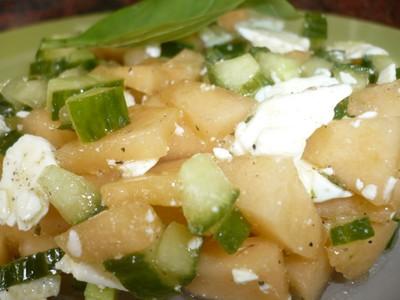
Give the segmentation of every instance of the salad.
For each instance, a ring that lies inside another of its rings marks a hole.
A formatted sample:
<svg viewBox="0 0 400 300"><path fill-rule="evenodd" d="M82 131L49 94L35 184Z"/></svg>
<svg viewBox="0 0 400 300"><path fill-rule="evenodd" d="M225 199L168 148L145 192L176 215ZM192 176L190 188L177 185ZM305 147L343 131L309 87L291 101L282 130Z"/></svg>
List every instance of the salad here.
<svg viewBox="0 0 400 300"><path fill-rule="evenodd" d="M2 166L0 189L0 299L45 299L62 294L84 299L113 300L120 296L135 299L170 299L177 295L207 299L237 300L242 299L319 299L332 279L357 280L364 276L383 252L393 247L398 229L400 141L400 69L386 50L366 42L352 41L327 42L328 22L324 15L314 12L298 13L287 1L147 0L112 13L77 35L43 38L26 77L12 78L0 84L0 147ZM301 23L300 32L289 31L285 26L292 21Z"/></svg>

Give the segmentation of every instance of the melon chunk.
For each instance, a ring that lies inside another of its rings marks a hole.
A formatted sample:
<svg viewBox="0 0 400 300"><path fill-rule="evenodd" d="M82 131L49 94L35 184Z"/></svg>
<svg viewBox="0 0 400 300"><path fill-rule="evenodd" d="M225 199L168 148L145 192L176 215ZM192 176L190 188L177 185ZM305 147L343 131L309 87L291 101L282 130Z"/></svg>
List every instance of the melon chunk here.
<svg viewBox="0 0 400 300"><path fill-rule="evenodd" d="M147 203L152 205L167 206L181 206L181 201L179 183L178 184L177 174L173 174L169 175L146 175L130 179L122 180L104 185L101 189L102 198L104 203L107 207L121 206L131 201L135 201Z"/></svg>
<svg viewBox="0 0 400 300"><path fill-rule="evenodd" d="M398 80L388 84L370 86L354 93L349 98L348 110L348 114L357 116L362 114L366 112L372 111L377 112L379 117L396 116L400 116L400 95L399 91L400 85L400 80Z"/></svg>
<svg viewBox="0 0 400 300"><path fill-rule="evenodd" d="M372 204L368 201L361 197L357 195L349 198L341 199L337 199L316 204L317 209L320 216L323 220L327 220L331 222L336 222L340 220L340 223L345 223L368 216L372 222L380 223L384 223L390 221L395 211L392 207L382 206L376 206Z"/></svg>
<svg viewBox="0 0 400 300"><path fill-rule="evenodd" d="M288 271L289 283L292 293L297 299L312 300L319 300L331 276L333 270L329 264L326 249L322 248L316 259L311 260L295 255L290 255L284 260Z"/></svg>
<svg viewBox="0 0 400 300"><path fill-rule="evenodd" d="M386 247L397 227L397 222L390 221L383 224L372 224L375 232L374 236L367 240L361 240L338 246L332 246L328 247L328 254L330 265L335 268L336 271L342 273L344 277L351 280L356 279L368 272L378 258Z"/></svg>
<svg viewBox="0 0 400 300"><path fill-rule="evenodd" d="M69 130L62 130L56 129L61 125L61 121L52 121L50 116L50 112L42 109L31 111L27 117L22 119L22 124L24 132L30 134L42 137L48 140L54 147L58 148L71 141L76 139L76 135L73 131Z"/></svg>
<svg viewBox="0 0 400 300"><path fill-rule="evenodd" d="M230 162L219 163L228 178L235 187L240 189L240 195L236 204L246 218L251 224L253 229L259 234L266 237L272 238L289 251L310 258L314 257L319 254L319 249L322 245L323 233L321 221L311 200L300 181L292 159L268 156L253 157L247 156L236 157Z"/></svg>
<svg viewBox="0 0 400 300"><path fill-rule="evenodd" d="M57 157L62 167L75 173L80 174L94 174L105 173L110 171L109 161L120 162L136 160L158 159L167 154L171 137L175 129L175 125L178 115L177 109L171 108L162 108L134 107L129 109L129 114L131 122L127 126L104 137L96 142L85 144L75 141L65 145L57 151Z"/></svg>
<svg viewBox="0 0 400 300"><path fill-rule="evenodd" d="M400 118L394 117L389 118L359 119L345 119L338 121L332 121L328 126L318 129L309 139L303 156L304 159L321 168L332 167L337 178L348 189L363 196L376 205L382 205L390 203L392 192L395 187L400 155Z"/></svg>
<svg viewBox="0 0 400 300"><path fill-rule="evenodd" d="M165 62L161 62L149 63L131 66L121 66L111 67L100 66L92 71L92 75L104 78L113 79L124 79L125 86L149 95L153 95L168 86L184 80L194 81L200 79L200 75L204 62L203 56L193 51L185 49L176 56Z"/></svg>
<svg viewBox="0 0 400 300"><path fill-rule="evenodd" d="M107 210L79 224L72 227L66 232L56 237L56 243L60 247L73 258L90 263L103 263L105 260L141 251L150 246L159 236L162 230L162 226L161 222L150 205L144 203L130 202L123 206L114 208Z"/></svg>
<svg viewBox="0 0 400 300"><path fill-rule="evenodd" d="M283 256L280 248L271 242L258 238L248 238L244 243L239 251L233 255L229 255L214 242L207 243L202 250L197 271L197 277L186 288L191 294L196 295L209 299L238 300L239 299L264 300L271 300L288 299L288 287L285 268L283 262ZM250 272L253 278L247 282L235 282L233 274L236 271Z"/></svg>
<svg viewBox="0 0 400 300"><path fill-rule="evenodd" d="M187 124L191 126L194 131L202 137L209 139L222 138L229 134L233 133L236 126L239 122L245 120L251 112L257 101L236 94L225 89L209 85L205 83L187 82L183 82L166 89L159 95L164 102L177 108L183 111Z"/></svg>

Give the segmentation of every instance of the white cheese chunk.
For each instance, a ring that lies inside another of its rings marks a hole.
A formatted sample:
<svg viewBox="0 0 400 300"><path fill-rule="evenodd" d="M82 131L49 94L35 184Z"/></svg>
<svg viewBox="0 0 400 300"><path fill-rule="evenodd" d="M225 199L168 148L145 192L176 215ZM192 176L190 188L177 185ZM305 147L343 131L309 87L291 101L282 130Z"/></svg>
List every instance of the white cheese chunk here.
<svg viewBox="0 0 400 300"><path fill-rule="evenodd" d="M243 268L233 268L232 271L232 275L233 279L236 284L245 284L249 282L258 280L258 275L254 273L251 269Z"/></svg>
<svg viewBox="0 0 400 300"><path fill-rule="evenodd" d="M200 32L200 38L206 47L209 48L218 45L224 44L229 42L233 40L233 35L228 32L220 27L216 26L210 26L212 27L207 27Z"/></svg>
<svg viewBox="0 0 400 300"><path fill-rule="evenodd" d="M350 73L341 71L340 73L339 71L339 78L341 83L343 83L351 85L356 85L357 83L357 79L353 77Z"/></svg>
<svg viewBox="0 0 400 300"><path fill-rule="evenodd" d="M279 155L297 157L301 157L305 147L306 141L313 133L318 128L329 123L334 118L334 109L337 104L351 94L352 90L350 86L342 84L325 87L321 87L317 89L309 89L302 92L290 95L278 96L260 103L254 115L250 121L239 123L235 131L235 138L231 148L231 152L236 155L243 155L247 153L254 155Z"/></svg>
<svg viewBox="0 0 400 300"><path fill-rule="evenodd" d="M259 28L255 27L250 24L241 22L237 24L235 28L240 35L245 39L249 41L253 46L258 47L264 47L268 48L271 52L278 53L286 53L294 51L308 51L310 47L310 42L308 38L302 37L293 33L284 31L275 31L263 28Z"/></svg>
<svg viewBox="0 0 400 300"><path fill-rule="evenodd" d="M376 198L378 191L378 187L374 184L368 184L362 189L361 193L366 199L373 200Z"/></svg>
<svg viewBox="0 0 400 300"><path fill-rule="evenodd" d="M67 248L70 254L74 256L75 257L80 257L82 254L82 248L80 240L78 233L74 230L70 230L69 233L67 244Z"/></svg>
<svg viewBox="0 0 400 300"><path fill-rule="evenodd" d="M22 110L20 112L19 110L16 114L16 115L18 118L22 118L22 119L27 117L28 115L29 117L30 111L26 111Z"/></svg>
<svg viewBox="0 0 400 300"><path fill-rule="evenodd" d="M65 254L62 259L55 265L56 269L68 274L72 274L74 278L78 280L98 285L98 286L103 287L115 288L116 289L126 291L126 290L116 278L112 274L105 271L97 267L81 262L75 262L72 258Z"/></svg>
<svg viewBox="0 0 400 300"><path fill-rule="evenodd" d="M152 58L157 58L161 56L161 48L159 44L151 44L146 46L145 51L148 56Z"/></svg>
<svg viewBox="0 0 400 300"><path fill-rule="evenodd" d="M393 63L389 65L380 72L377 80L377 84L385 84L390 83L396 80L396 64Z"/></svg>
<svg viewBox="0 0 400 300"><path fill-rule="evenodd" d="M10 131L10 129L7 125L5 121L4 116L0 115L0 134L4 134Z"/></svg>
<svg viewBox="0 0 400 300"><path fill-rule="evenodd" d="M359 59L365 56L382 55L388 55L387 51L379 47L366 43L362 42L350 41L339 41L327 47L327 50L337 50L344 51L346 59Z"/></svg>
<svg viewBox="0 0 400 300"><path fill-rule="evenodd" d="M285 26L285 22L281 19L276 18L263 15L258 16L260 17L254 17L244 21L238 23L238 26L251 28L260 29L265 29L274 31L279 32L283 30Z"/></svg>
<svg viewBox="0 0 400 300"><path fill-rule="evenodd" d="M48 141L43 138L31 135L24 135L11 147L8 149L4 158L2 177L0 181L0 224L6 224L10 226L18 225L19 230L28 230L38 223L43 216L47 213L49 204L47 199L41 195L37 181L42 171L48 166L57 164L55 158L53 146Z"/></svg>
<svg viewBox="0 0 400 300"><path fill-rule="evenodd" d="M213 148L213 153L216 158L222 161L230 161L232 160L232 156L230 152L226 149L218 147L214 147L216 148Z"/></svg>
<svg viewBox="0 0 400 300"><path fill-rule="evenodd" d="M127 91L124 91L124 95L125 101L128 107L134 106L136 103L135 104L135 99L133 95Z"/></svg>
<svg viewBox="0 0 400 300"><path fill-rule="evenodd" d="M277 83L273 85L269 85L262 88L256 93L255 98L257 101L262 102L268 99L272 98L276 96L281 96L299 93L311 88L316 88L326 86L330 86L340 83L334 78L329 76L323 75L316 76L304 78L294 78L283 82Z"/></svg>
<svg viewBox="0 0 400 300"><path fill-rule="evenodd" d="M304 186L306 190L312 197L315 203L319 203L334 199L341 198L347 198L352 196L351 192L345 190L339 186L330 181L327 177L322 175L321 173L323 170L319 171L315 169L312 165L302 160L295 159L294 162L300 179Z"/></svg>
<svg viewBox="0 0 400 300"><path fill-rule="evenodd" d="M128 178L140 176L144 175L144 174L157 164L158 160L159 159L148 159L150 160L130 161L126 161L121 164L117 164L115 160L108 160L108 164L111 166L115 167L116 166L121 171L123 179L124 178Z"/></svg>
<svg viewBox="0 0 400 300"><path fill-rule="evenodd" d="M390 200L392 195L392 193L398 181L398 179L391 176L390 176L385 185L383 193L383 199L386 201Z"/></svg>

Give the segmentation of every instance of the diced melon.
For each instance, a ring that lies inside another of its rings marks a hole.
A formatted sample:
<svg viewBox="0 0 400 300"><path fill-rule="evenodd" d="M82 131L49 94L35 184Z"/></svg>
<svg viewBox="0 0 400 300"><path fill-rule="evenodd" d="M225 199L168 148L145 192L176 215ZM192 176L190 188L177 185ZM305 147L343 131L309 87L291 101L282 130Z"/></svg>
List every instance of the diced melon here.
<svg viewBox="0 0 400 300"><path fill-rule="evenodd" d="M324 290L327 285L333 271L329 263L325 247L322 248L316 259L311 260L295 255L291 255L285 258L285 264L287 269L289 281L290 289L295 299L314 300L319 300Z"/></svg>
<svg viewBox="0 0 400 300"><path fill-rule="evenodd" d="M174 106L184 112L185 119L195 132L204 138L211 139L222 138L229 134L233 133L237 124L241 121L245 120L252 111L257 101L239 95L224 89L204 83L188 82L184 82L175 85L163 91L160 95L161 99L170 105Z"/></svg>
<svg viewBox="0 0 400 300"><path fill-rule="evenodd" d="M330 265L335 268L336 271L342 273L344 277L351 280L356 279L368 272L378 258L385 249L394 232L397 227L397 223L391 221L383 224L372 224L375 232L375 236L366 240L361 240L338 246L332 246L328 247L328 254Z"/></svg>
<svg viewBox="0 0 400 300"><path fill-rule="evenodd" d="M317 203L316 205L318 213L323 220L328 220L331 222L335 222L340 220L340 223L345 223L368 216L371 221L378 223L384 223L390 221L395 211L392 207L382 206L377 206L373 205L368 201L359 196L355 195L355 196L349 198L337 199L328 201L321 203Z"/></svg>
<svg viewBox="0 0 400 300"><path fill-rule="evenodd" d="M58 211L54 206L50 205L48 213L45 216L40 222L39 224L40 228L40 234L46 234L44 235L54 236L62 233L69 229L71 227L62 217Z"/></svg>
<svg viewBox="0 0 400 300"><path fill-rule="evenodd" d="M95 186L99 188L100 188L104 185L110 183L115 182L121 179L121 175L120 171L116 170L113 170L106 173L104 173L96 175L84 174L83 176L84 178Z"/></svg>
<svg viewBox="0 0 400 300"><path fill-rule="evenodd" d="M99 214L79 224L72 227L66 232L56 237L56 242L67 254L76 259L91 263L101 263L108 259L119 257L144 250L152 244L159 236L162 230L162 226L161 222L150 205L144 203L130 202L123 206L106 210Z"/></svg>
<svg viewBox="0 0 400 300"><path fill-rule="evenodd" d="M181 207L161 206L153 206L154 209L157 214L164 224L169 224L173 222L177 222L181 224L187 224L186 218L184 217L183 212Z"/></svg>
<svg viewBox="0 0 400 300"><path fill-rule="evenodd" d="M125 179L104 185L101 189L102 198L105 205L109 207L121 206L131 201L144 202L152 205L167 206L181 206L180 186L177 179L177 174L172 174L170 175L146 175L130 179Z"/></svg>
<svg viewBox="0 0 400 300"><path fill-rule="evenodd" d="M400 118L394 117L389 118L357 119L344 119L336 121L332 121L328 126L318 129L311 137L308 141L303 157L306 160L319 167L332 167L337 178L346 188L361 195L369 200L376 205L384 205L390 202L398 170L400 154Z"/></svg>
<svg viewBox="0 0 400 300"><path fill-rule="evenodd" d="M219 26L226 30L233 32L235 32L235 25L239 22L244 21L250 18L251 16L251 12L247 9L237 9L239 10L234 10L227 13L219 17L217 22Z"/></svg>
<svg viewBox="0 0 400 300"><path fill-rule="evenodd" d="M197 153L212 152L213 145L216 143L211 141L202 139L196 134L192 128L184 123L184 121L180 121L177 125L179 126L172 137L170 142L168 154L161 160L165 161L174 160L188 158Z"/></svg>
<svg viewBox="0 0 400 300"><path fill-rule="evenodd" d="M19 247L19 254L22 256L27 256L32 255L39 252L43 252L53 248L56 248L57 246L55 242L53 237L48 235L32 235L26 238L25 238L20 242Z"/></svg>
<svg viewBox="0 0 400 300"><path fill-rule="evenodd" d="M352 94L349 99L348 110L348 114L357 116L369 111L373 111L377 112L380 117L391 116L400 116L400 95L399 91L400 87L400 80L398 80L388 84L378 85L373 85L365 88Z"/></svg>
<svg viewBox="0 0 400 300"><path fill-rule="evenodd" d="M92 75L99 77L111 79L124 79L126 86L149 95L153 95L168 86L184 80L194 81L200 79L200 75L204 62L203 56L198 53L185 49L173 58L165 62L160 62L149 64L143 64L132 66L117 66L113 67L107 66L100 66L92 71Z"/></svg>
<svg viewBox="0 0 400 300"><path fill-rule="evenodd" d="M73 131L69 130L60 130L57 128L61 125L60 121L52 121L51 119L50 112L42 109L31 111L28 116L22 119L23 129L24 133L28 133L33 135L40 136L48 140L54 147L58 148L71 141L76 139L76 135Z"/></svg>
<svg viewBox="0 0 400 300"><path fill-rule="evenodd" d="M210 242L205 245L202 250L197 271L197 277L186 287L191 294L210 299L236 300L240 299L263 300L288 299L288 287L285 268L281 249L271 242L258 238L248 238L244 243L238 252L232 255L228 254L214 242ZM232 272L237 271L251 272L253 279L247 282L235 283Z"/></svg>
<svg viewBox="0 0 400 300"><path fill-rule="evenodd" d="M104 173L110 171L109 160L120 162L136 160L158 159L167 154L171 137L175 129L175 125L178 115L177 109L171 108L163 108L131 107L129 112L131 123L119 130L114 132L95 142L85 144L75 141L65 145L57 151L57 158L63 168L78 174L95 174Z"/></svg>
<svg viewBox="0 0 400 300"><path fill-rule="evenodd" d="M278 242L285 248L291 252L310 258L317 256L323 241L323 233L321 221L311 199L308 195L299 179L295 166L290 158L266 156L252 157L248 156L234 157L232 162L219 163L225 174L234 186L240 189L240 195L236 204L256 232L263 236L271 238Z"/></svg>

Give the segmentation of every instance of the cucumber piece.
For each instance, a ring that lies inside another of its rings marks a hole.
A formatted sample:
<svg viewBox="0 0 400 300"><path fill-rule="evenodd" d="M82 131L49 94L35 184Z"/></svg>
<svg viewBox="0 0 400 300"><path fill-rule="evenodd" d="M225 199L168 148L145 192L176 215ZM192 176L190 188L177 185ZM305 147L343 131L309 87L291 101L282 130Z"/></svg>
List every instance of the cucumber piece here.
<svg viewBox="0 0 400 300"><path fill-rule="evenodd" d="M200 235L205 233L210 229L221 221L231 210L235 202L239 195L239 190L233 187L222 171L213 160L211 155L207 154L196 154L183 164L179 172L179 178L183 187L182 194L183 202L182 206L184 215L189 224L189 228L192 233Z"/></svg>
<svg viewBox="0 0 400 300"><path fill-rule="evenodd" d="M52 109L53 103L53 94L58 91L69 90L78 90L82 89L86 87L93 86L99 81L91 76L86 75L84 76L74 76L63 78L56 78L49 80L46 98L46 105L48 110L52 112L53 108Z"/></svg>
<svg viewBox="0 0 400 300"><path fill-rule="evenodd" d="M273 53L266 51L267 50L261 51L262 50L255 51L253 50L254 56L256 60L259 64L261 69L262 74L270 81L273 82L285 81L295 77L299 77L301 72L301 62L293 58L287 57L281 54Z"/></svg>
<svg viewBox="0 0 400 300"><path fill-rule="evenodd" d="M59 212L64 219L64 220L73 225L82 222L100 212L104 209L101 202L101 197L99 191L83 177L76 175L57 166L52 165L45 168L42 172L38 180L41 189L46 195L51 203Z"/></svg>
<svg viewBox="0 0 400 300"><path fill-rule="evenodd" d="M66 104L73 127L78 135L79 139L83 142L92 142L97 140L109 133L121 128L129 123L128 108L124 97L123 88L119 87L114 87L110 88L94 88L81 94L76 95L71 97L66 100Z"/></svg>
<svg viewBox="0 0 400 300"><path fill-rule="evenodd" d="M301 67L302 72L302 76L307 77L315 76L318 70L322 70L326 69L331 70L334 64L325 59L318 57L314 56L305 62Z"/></svg>
<svg viewBox="0 0 400 300"><path fill-rule="evenodd" d="M330 235L333 246L345 244L355 241L360 240L364 240L374 236L375 235L373 227L371 225L369 218L365 217L367 218L358 219L346 224L335 227L330 230Z"/></svg>
<svg viewBox="0 0 400 300"><path fill-rule="evenodd" d="M2 92L3 96L18 110L24 106L28 106L32 108L41 108L45 106L46 100L47 81L39 79L33 79L31 80L25 77L20 78L16 78L11 80L3 87Z"/></svg>
<svg viewBox="0 0 400 300"><path fill-rule="evenodd" d="M327 38L328 26L326 17L322 14L318 12L306 12L304 16L303 30L302 35L309 38L311 40L312 48L315 49L321 48L324 44Z"/></svg>
<svg viewBox="0 0 400 300"><path fill-rule="evenodd" d="M0 93L0 115L1 115L6 118L15 116L16 111L13 105Z"/></svg>
<svg viewBox="0 0 400 300"><path fill-rule="evenodd" d="M336 49L334 50L319 49L314 52L314 56L322 58L330 62L337 64L348 64L351 62L350 61L346 59L345 51Z"/></svg>
<svg viewBox="0 0 400 300"><path fill-rule="evenodd" d="M7 289L12 286L23 283L42 278L43 277L57 274L57 270L55 268L55 264L61 259L64 253L60 248L55 248L49 250L24 257L18 259L0 267L0 291Z"/></svg>
<svg viewBox="0 0 400 300"><path fill-rule="evenodd" d="M364 67L356 65L348 64L336 64L332 70L333 75L338 81L352 85L353 89L357 90L361 89L365 87L369 84L369 79L371 74L373 74L373 70L369 68Z"/></svg>
<svg viewBox="0 0 400 300"><path fill-rule="evenodd" d="M22 135L19 131L15 130L13 130L0 135L0 154L5 155L7 149L11 147Z"/></svg>
<svg viewBox="0 0 400 300"><path fill-rule="evenodd" d="M111 81L99 82L95 84L87 85L82 85L80 88L74 89L56 90L58 91L53 92L52 97L51 110L51 114L52 120L59 120L59 113L61 108L64 107L66 100L70 97L79 94L96 87L123 87L124 85L123 80L113 80Z"/></svg>
<svg viewBox="0 0 400 300"><path fill-rule="evenodd" d="M264 86L267 82L261 72L260 66L254 58L249 54L244 54L244 55L228 60L221 61L209 66L208 71L210 82L217 85L239 93L243 95L251 95Z"/></svg>
<svg viewBox="0 0 400 300"><path fill-rule="evenodd" d="M232 59L245 54L247 52L248 44L244 42L240 41L235 41L237 42L233 42L220 45L213 46L212 48L207 49L206 54L206 61L211 64L214 64L219 61Z"/></svg>
<svg viewBox="0 0 400 300"><path fill-rule="evenodd" d="M52 78L57 76L66 70L80 66L82 68L88 70L93 69L97 64L97 60L94 54L90 51L86 49L64 48L57 49L39 49L36 55L36 59L30 66L30 75L39 75L43 76L47 78Z"/></svg>
<svg viewBox="0 0 400 300"><path fill-rule="evenodd" d="M348 106L349 100L350 99L346 98L345 99L338 103L334 109L334 120L340 120L344 118L345 117L353 117L348 114Z"/></svg>
<svg viewBox="0 0 400 300"><path fill-rule="evenodd" d="M61 281L61 275L52 275L24 283L9 287L8 289L0 292L0 299L5 300L40 300L47 299L50 297L57 297L60 291Z"/></svg>
<svg viewBox="0 0 400 300"><path fill-rule="evenodd" d="M195 276L201 243L192 243L198 239L201 239L190 234L186 227L180 224L173 222L166 228L159 241L149 249L143 252L125 256L120 259L115 259L107 260L104 264L105 268L116 276L124 286L138 299L165 299L180 292L181 287L191 282Z"/></svg>
<svg viewBox="0 0 400 300"><path fill-rule="evenodd" d="M86 286L84 293L85 300L116 300L117 298L117 292L115 289L109 288L101 288L94 284L88 283Z"/></svg>
<svg viewBox="0 0 400 300"><path fill-rule="evenodd" d="M175 56L183 50L186 49L194 50L194 46L186 42L182 41L170 41L161 44L161 56L170 58Z"/></svg>
<svg viewBox="0 0 400 300"><path fill-rule="evenodd" d="M247 239L250 234L251 228L249 223L237 208L234 208L224 219L217 229L214 233L214 239L217 240L224 250L229 254L233 254L239 249L243 242Z"/></svg>

